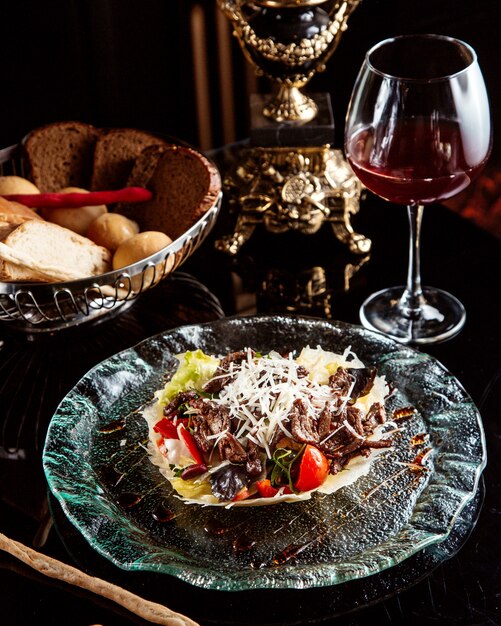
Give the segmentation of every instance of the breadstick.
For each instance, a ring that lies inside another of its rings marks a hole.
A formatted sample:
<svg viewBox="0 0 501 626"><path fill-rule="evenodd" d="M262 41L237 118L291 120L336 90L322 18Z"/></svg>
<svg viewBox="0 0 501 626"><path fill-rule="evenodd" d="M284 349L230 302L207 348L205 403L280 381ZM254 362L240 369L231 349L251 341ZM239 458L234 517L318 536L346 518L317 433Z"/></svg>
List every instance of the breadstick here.
<svg viewBox="0 0 501 626"><path fill-rule="evenodd" d="M44 575L63 581L102 596L120 605L132 613L152 623L167 626L199 626L199 624L187 617L173 611L162 605L144 599L118 586L101 579L87 575L78 569L32 549L0 533L0 549L10 554Z"/></svg>

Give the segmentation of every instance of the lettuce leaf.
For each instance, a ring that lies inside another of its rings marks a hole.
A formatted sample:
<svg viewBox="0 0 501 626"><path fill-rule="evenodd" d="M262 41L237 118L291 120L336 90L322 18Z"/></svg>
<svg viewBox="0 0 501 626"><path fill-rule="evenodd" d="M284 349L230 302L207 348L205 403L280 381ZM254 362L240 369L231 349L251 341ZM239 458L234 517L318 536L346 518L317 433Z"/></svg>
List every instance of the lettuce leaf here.
<svg viewBox="0 0 501 626"><path fill-rule="evenodd" d="M192 389L197 390L201 390L206 383L211 379L220 362L218 358L205 354L202 350L198 350L185 352L175 356L179 361L179 365L177 370L171 379L158 394L158 399L161 405L165 405L179 392Z"/></svg>

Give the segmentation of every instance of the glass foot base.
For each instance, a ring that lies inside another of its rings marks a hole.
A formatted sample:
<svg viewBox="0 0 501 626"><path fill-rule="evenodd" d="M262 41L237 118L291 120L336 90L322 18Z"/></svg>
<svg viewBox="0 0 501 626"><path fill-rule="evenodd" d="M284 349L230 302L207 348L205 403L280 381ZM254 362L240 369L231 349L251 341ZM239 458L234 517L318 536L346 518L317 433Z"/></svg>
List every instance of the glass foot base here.
<svg viewBox="0 0 501 626"><path fill-rule="evenodd" d="M380 332L402 343L419 345L437 343L451 338L459 332L465 323L466 313L464 308L460 301L447 292L433 288L423 288L423 299L419 314L412 315L405 311L400 302L405 287L401 286L382 290L370 296L362 305L360 309L360 318L364 327Z"/></svg>

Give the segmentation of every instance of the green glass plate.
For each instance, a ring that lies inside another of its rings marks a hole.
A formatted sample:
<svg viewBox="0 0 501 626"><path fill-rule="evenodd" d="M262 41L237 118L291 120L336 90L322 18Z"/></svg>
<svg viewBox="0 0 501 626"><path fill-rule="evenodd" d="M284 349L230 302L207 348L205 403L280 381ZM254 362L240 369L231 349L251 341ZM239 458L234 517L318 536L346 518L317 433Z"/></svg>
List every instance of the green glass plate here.
<svg viewBox="0 0 501 626"><path fill-rule="evenodd" d="M49 426L42 462L49 485L67 516L94 549L124 570L164 572L200 587L223 590L307 588L332 585L374 574L399 563L425 547L445 540L461 512L475 494L486 459L484 435L479 412L459 382L436 359L357 326L311 318L278 315L229 318L205 324L185 326L157 335L100 363L86 375L62 401ZM374 364L396 390L389 400L389 410L412 405L416 410L412 418L402 423L393 450L377 458L367 476L329 496L316 493L309 501L254 508L229 509L185 504L173 495L171 487L147 458L147 426L139 411L177 365L175 354L196 347L213 354L222 354L249 346L262 352L299 350L306 345L341 352L349 346L366 365Z"/></svg>

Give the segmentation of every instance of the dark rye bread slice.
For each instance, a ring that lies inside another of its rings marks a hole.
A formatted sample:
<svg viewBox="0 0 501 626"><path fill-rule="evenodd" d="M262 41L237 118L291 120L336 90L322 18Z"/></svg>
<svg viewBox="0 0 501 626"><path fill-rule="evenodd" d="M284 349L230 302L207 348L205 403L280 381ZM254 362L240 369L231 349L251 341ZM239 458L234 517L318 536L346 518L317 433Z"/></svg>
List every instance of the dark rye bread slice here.
<svg viewBox="0 0 501 626"><path fill-rule="evenodd" d="M138 158L128 181L128 185L145 187L153 192L153 200L133 205L120 204L116 207L116 211L125 215L138 223L142 231L154 230L164 232L174 240L184 233L200 219L214 204L221 190L221 179L216 166L194 149L182 146L158 147L154 146L144 150Z"/></svg>
<svg viewBox="0 0 501 626"><path fill-rule="evenodd" d="M49 124L38 128L28 135L24 142L24 150L30 168L32 180L41 192L55 192L66 187L72 187L89 188L92 174L94 147L100 134L100 130L91 125L80 122L70 121Z"/></svg>
<svg viewBox="0 0 501 626"><path fill-rule="evenodd" d="M97 191L119 189L125 187L137 158L146 147L153 146L168 146L169 144L157 136L140 130L124 128L106 130L99 138L94 149L93 171L91 189Z"/></svg>

